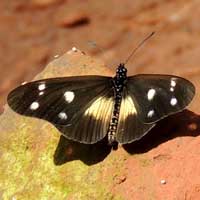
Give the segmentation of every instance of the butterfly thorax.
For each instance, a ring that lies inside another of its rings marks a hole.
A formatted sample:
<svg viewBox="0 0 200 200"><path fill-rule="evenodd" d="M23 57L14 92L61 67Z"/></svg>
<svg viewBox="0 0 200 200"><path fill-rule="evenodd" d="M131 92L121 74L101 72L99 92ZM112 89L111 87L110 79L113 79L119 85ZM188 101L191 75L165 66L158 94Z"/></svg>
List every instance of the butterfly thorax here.
<svg viewBox="0 0 200 200"><path fill-rule="evenodd" d="M125 64L120 64L117 69L115 77L113 78L113 82L114 96L115 100L114 107L111 119L109 126L108 133L108 141L110 145L114 145L112 144L116 141L115 138L115 134L116 134L119 117L120 108L122 99L122 95L123 89L126 83L127 77L127 70L124 65Z"/></svg>

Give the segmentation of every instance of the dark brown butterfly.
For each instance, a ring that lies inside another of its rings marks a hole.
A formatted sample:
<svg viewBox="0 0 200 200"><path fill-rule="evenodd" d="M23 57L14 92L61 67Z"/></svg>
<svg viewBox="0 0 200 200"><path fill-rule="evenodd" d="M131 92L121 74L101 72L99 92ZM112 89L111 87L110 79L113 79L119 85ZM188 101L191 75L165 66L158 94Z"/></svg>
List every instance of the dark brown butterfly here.
<svg viewBox="0 0 200 200"><path fill-rule="evenodd" d="M117 141L123 144L132 142L139 139L147 133L155 124L159 120L169 115L183 110L191 101L195 93L195 89L192 83L180 77L168 75L137 75L129 77L125 76L127 71L123 64L120 64L115 77L93 76L87 76L59 78L46 79L28 83L13 90L8 96L8 105L15 111L23 115L44 119L50 122L59 129L66 138L80 142L90 144L95 143L102 139L107 135L110 143Z"/></svg>
<svg viewBox="0 0 200 200"><path fill-rule="evenodd" d="M98 142L107 136L110 145L116 141L122 144L130 143L141 138L154 126L156 122L167 116L181 111L190 103L194 96L195 92L195 88L193 84L187 80L183 78L171 75L141 74L133 76L127 77L127 70L124 64L120 64L117 68L115 77L95 76L77 76L71 77L46 79L32 82L20 86L12 91L8 96L8 103L11 108L18 113L24 115L43 119L48 121L54 125L66 138L86 144L92 144Z"/></svg>

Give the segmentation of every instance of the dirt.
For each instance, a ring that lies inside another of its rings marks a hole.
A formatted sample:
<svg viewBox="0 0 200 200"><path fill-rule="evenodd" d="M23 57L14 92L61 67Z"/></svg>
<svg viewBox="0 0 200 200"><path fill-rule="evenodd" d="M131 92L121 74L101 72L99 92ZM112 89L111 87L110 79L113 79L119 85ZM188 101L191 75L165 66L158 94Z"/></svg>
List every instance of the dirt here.
<svg viewBox="0 0 200 200"><path fill-rule="evenodd" d="M152 73L175 74L186 78L193 82L196 87L196 95L189 108L193 113L186 113L185 121L180 117L177 129L173 131L167 129L172 137L168 140L162 139L163 143L155 144L146 147L147 151L143 152L145 159L139 161L135 155L127 161L124 171L120 176L116 178L116 183L113 187L112 193L119 193L126 199L178 199L195 200L200 198L200 178L199 173L200 169L199 150L200 145L199 132L199 118L200 108L198 104L200 100L200 67L200 27L199 23L200 11L200 2L196 0L189 1L183 0L152 0L144 1L120 0L101 1L61 0L33 0L29 1L23 0L19 1L3 0L0 3L0 77L0 103L2 112L9 91L24 81L29 81L44 68L46 64L53 60L54 56L62 54L74 46L89 54L104 60L108 67L112 69L125 60L133 49L142 39L153 31L157 31L155 36L148 41L127 64L129 74L146 73ZM100 48L95 48L89 41L94 41ZM161 185L162 180L167 182Z"/></svg>

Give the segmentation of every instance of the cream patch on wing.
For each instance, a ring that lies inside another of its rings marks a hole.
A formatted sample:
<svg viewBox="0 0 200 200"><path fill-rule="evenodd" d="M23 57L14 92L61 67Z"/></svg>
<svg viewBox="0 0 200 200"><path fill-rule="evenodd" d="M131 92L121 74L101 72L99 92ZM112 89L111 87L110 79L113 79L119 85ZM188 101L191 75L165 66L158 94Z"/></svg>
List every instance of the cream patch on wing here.
<svg viewBox="0 0 200 200"><path fill-rule="evenodd" d="M85 111L84 116L91 116L97 120L110 121L110 118L112 114L113 106L113 100L112 98L100 97L92 103L89 108Z"/></svg>
<svg viewBox="0 0 200 200"><path fill-rule="evenodd" d="M131 115L136 115L137 112L134 104L132 99L128 94L125 99L122 99L120 111L119 121L125 121L128 116Z"/></svg>
<svg viewBox="0 0 200 200"><path fill-rule="evenodd" d="M130 95L124 95L124 96L122 99L120 111L119 116L119 120L117 129L116 134L116 138L118 142L123 143L126 141L130 141L134 139L135 137L134 133L135 133L136 130L133 129L136 128L135 123L136 117L135 119L137 112L134 103ZM130 132L131 130L131 134L130 136Z"/></svg>

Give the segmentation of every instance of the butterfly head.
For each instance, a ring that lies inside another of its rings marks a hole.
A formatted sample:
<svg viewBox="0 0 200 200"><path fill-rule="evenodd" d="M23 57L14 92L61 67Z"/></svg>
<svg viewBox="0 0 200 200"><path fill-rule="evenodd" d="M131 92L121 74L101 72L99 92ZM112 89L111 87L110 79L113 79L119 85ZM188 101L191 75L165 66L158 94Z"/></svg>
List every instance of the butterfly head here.
<svg viewBox="0 0 200 200"><path fill-rule="evenodd" d="M127 74L127 70L124 63L120 63L116 71L116 76L118 76L120 78L125 78L126 80Z"/></svg>
<svg viewBox="0 0 200 200"><path fill-rule="evenodd" d="M114 85L117 92L121 92L122 91L127 79L127 69L126 69L124 64L122 63L121 62L117 68L116 73L116 74L114 78Z"/></svg>
<svg viewBox="0 0 200 200"><path fill-rule="evenodd" d="M115 79L122 81L122 82L126 80L127 78L127 69L125 67L124 63L120 63L118 67L117 67Z"/></svg>

